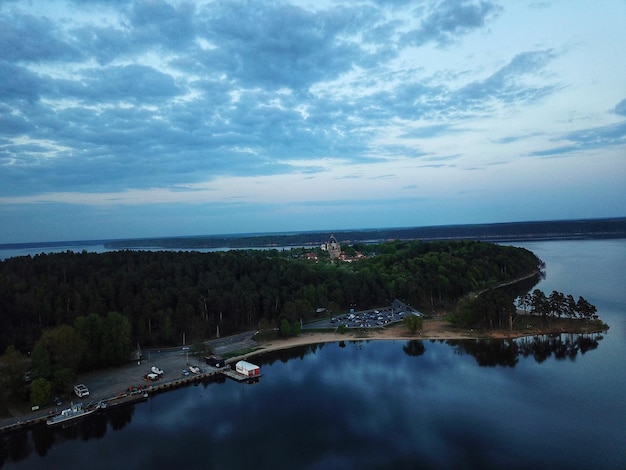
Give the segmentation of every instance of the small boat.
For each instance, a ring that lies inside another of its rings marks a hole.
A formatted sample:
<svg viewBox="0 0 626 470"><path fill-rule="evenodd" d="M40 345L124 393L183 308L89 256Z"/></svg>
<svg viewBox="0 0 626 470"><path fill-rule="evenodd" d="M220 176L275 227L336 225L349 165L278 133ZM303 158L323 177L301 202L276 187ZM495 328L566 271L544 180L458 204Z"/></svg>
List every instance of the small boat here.
<svg viewBox="0 0 626 470"><path fill-rule="evenodd" d="M94 413L102 407L101 403L84 407L82 403L75 403L77 404L72 404L70 408L62 410L60 414L50 417L47 421L47 425L50 426L66 423L70 421L78 419Z"/></svg>

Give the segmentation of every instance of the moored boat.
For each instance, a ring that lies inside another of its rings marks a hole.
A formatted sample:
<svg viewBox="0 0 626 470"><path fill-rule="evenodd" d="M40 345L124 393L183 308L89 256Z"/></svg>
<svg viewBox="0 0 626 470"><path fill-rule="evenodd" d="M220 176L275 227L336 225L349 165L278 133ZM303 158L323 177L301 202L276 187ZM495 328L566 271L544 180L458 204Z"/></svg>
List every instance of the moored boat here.
<svg viewBox="0 0 626 470"><path fill-rule="evenodd" d="M66 409L62 410L60 414L50 417L47 421L47 426L52 426L64 423L84 417L91 414L95 412L102 407L101 403L84 407L82 403L71 404L71 407Z"/></svg>

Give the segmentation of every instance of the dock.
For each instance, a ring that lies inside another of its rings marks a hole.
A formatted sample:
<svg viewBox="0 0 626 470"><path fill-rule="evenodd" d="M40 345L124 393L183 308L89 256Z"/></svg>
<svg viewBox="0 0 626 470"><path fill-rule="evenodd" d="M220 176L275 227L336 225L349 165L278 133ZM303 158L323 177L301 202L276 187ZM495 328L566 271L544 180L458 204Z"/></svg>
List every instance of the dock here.
<svg viewBox="0 0 626 470"><path fill-rule="evenodd" d="M261 376L259 375L251 376L247 376L237 372L229 368L226 368L221 370L222 374L223 374L228 377L239 382L253 381L259 378Z"/></svg>
<svg viewBox="0 0 626 470"><path fill-rule="evenodd" d="M122 406L133 404L148 400L151 395L163 392L192 383L213 378L217 376L223 375L233 379L239 382L252 381L258 377L248 377L234 371L228 367L218 369L209 366L203 369L197 374L192 373L188 376L162 382L162 383L153 382L149 385L134 389L121 392L114 396L100 400L107 406L101 411L105 413L107 409ZM52 414L47 412L46 414L31 415L25 419L19 418L15 422L0 427L0 435L5 435L17 431L25 430L39 424L45 423Z"/></svg>

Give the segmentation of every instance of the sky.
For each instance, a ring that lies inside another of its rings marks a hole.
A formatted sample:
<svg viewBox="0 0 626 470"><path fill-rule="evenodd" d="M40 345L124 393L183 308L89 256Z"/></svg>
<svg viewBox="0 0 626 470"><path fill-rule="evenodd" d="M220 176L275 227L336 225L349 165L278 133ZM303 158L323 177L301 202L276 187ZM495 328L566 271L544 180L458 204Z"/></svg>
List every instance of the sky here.
<svg viewBox="0 0 626 470"><path fill-rule="evenodd" d="M0 15L0 243L400 227L626 216L626 0L509 0L334 0L271 1L255 0L201 1L147 0L1 0Z"/></svg>

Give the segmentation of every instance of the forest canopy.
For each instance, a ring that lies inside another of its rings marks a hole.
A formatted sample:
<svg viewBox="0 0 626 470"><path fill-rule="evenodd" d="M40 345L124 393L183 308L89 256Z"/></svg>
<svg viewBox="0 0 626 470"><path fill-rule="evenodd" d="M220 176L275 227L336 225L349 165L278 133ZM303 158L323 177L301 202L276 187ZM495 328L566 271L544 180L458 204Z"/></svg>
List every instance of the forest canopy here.
<svg viewBox="0 0 626 470"><path fill-rule="evenodd" d="M396 242L342 247L363 253L367 257L352 263L330 261L318 248L315 262L301 254L315 250L238 250L204 253L189 251L116 251L97 254L68 252L11 258L0 262L0 352L11 344L21 351L31 351L46 331L65 325L71 326L83 337L96 327L109 330L102 333L110 336L113 327L127 332L129 347L138 343L143 347L178 345L184 333L189 341L205 340L250 329L279 327L284 319L293 322L313 318L317 309L336 312L387 305L397 298L426 312L451 307L465 294L490 287L539 271L544 263L526 249L474 241ZM103 363L105 354L90 359L91 365ZM93 344L93 340L85 336L84 342Z"/></svg>

